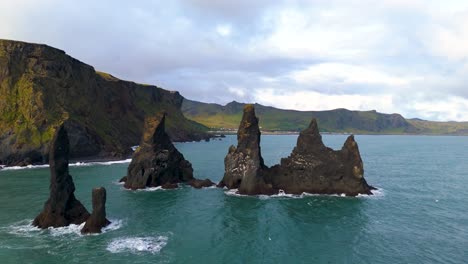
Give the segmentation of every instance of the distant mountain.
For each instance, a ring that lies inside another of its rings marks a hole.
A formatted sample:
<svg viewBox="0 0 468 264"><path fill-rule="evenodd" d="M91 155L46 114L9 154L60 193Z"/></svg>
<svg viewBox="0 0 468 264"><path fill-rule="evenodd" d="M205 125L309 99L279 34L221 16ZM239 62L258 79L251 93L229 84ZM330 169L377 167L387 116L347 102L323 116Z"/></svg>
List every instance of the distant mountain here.
<svg viewBox="0 0 468 264"><path fill-rule="evenodd" d="M307 127L312 118L317 118L321 132L327 132L365 134L445 134L468 135L468 122L463 123L451 122L434 122L417 119L406 119L399 114L385 114L374 111L352 111L344 109L338 109L326 111L307 111L285 110L272 107L255 104L256 113L260 120L260 124L262 130L275 131L299 131ZM242 111L244 104L234 101L224 106L217 104L197 102L185 99L182 105L182 111L186 117L213 129L237 129L242 116Z"/></svg>
<svg viewBox="0 0 468 264"><path fill-rule="evenodd" d="M120 80L106 73L96 72L94 68L69 56L63 51L44 45L5 40L0 40L0 164L13 165L46 162L49 144L57 126L66 120L71 144L72 158L92 157L119 158L129 154L130 147L139 143L145 116L154 114L159 111L167 111L167 129L172 139L177 141L198 140L208 137L207 127L185 118L180 110L183 98L179 93L165 90L157 87Z"/></svg>

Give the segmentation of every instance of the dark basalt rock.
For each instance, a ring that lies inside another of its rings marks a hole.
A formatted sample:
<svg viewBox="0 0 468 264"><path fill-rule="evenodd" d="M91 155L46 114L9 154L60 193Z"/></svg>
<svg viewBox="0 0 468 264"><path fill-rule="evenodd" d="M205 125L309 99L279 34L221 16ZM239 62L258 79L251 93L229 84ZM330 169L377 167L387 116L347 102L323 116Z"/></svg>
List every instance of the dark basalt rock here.
<svg viewBox="0 0 468 264"><path fill-rule="evenodd" d="M111 223L106 217L106 211L105 207L106 199L106 190L103 186L99 188L94 188L92 191L92 198L93 210L91 216L87 220L83 228L82 227L81 233L85 234L90 233L101 233L102 228L106 227Z"/></svg>
<svg viewBox="0 0 468 264"><path fill-rule="evenodd" d="M308 128L302 131L298 137L297 144L290 156L281 160L281 164L268 168L264 164L260 149L260 132L253 105L247 105L244 109L244 114L238 132L238 147L231 146L225 160L225 173L223 179L217 186L232 189L238 188L240 194L256 195L261 194L276 194L280 189L287 193L300 194L304 192L320 194L345 194L351 196L359 194L371 194L372 187L368 185L363 177L364 171L362 162L357 144L354 140L354 136L348 137L342 149L337 152L324 145L315 119L313 119Z"/></svg>
<svg viewBox="0 0 468 264"><path fill-rule="evenodd" d="M207 187L215 186L216 184L212 182L212 181L208 179L202 180L196 179L194 179L190 181L189 180L188 184L193 187L197 189L200 189L204 187L206 188Z"/></svg>
<svg viewBox="0 0 468 264"><path fill-rule="evenodd" d="M127 176L123 176L119 181L119 183L125 183L127 180Z"/></svg>
<svg viewBox="0 0 468 264"><path fill-rule="evenodd" d="M66 226L70 224L81 224L89 217L89 213L83 205L75 198L74 194L75 188L72 177L69 173L69 142L67 133L63 125L56 130L50 149L49 160L51 174L50 181L50 194L49 198L45 204L43 211L33 220L33 225L42 228Z"/></svg>
<svg viewBox="0 0 468 264"><path fill-rule="evenodd" d="M133 155L132 161L128 168L128 172L124 187L130 189L141 189L146 187L169 186L173 187L173 185L182 182L187 182L193 179L193 170L190 162L184 159L183 155L175 148L165 130L165 120L166 114L162 114L155 118L151 118L147 119L142 142L138 150Z"/></svg>
<svg viewBox="0 0 468 264"><path fill-rule="evenodd" d="M324 145L315 119L313 119L308 128L302 131L299 136L297 141L297 145L288 158L283 158L280 165L273 166L269 172L273 185L287 193L298 194L305 192L319 194L345 194L350 196L354 196L358 194L371 194L372 187L369 186L363 176L364 174L363 163L361 159L357 143L355 141L353 135L349 136L341 150L335 151L329 148Z"/></svg>
<svg viewBox="0 0 468 264"><path fill-rule="evenodd" d="M237 149L235 146L231 146L225 160L225 174L219 186L225 186L229 189L233 189L238 188L239 194L273 194L277 192L271 185L265 181L264 175L267 168L264 164L261 154L260 143L260 132L258 124L258 119L255 115L255 111L253 105L245 105L243 116L237 134L238 144Z"/></svg>

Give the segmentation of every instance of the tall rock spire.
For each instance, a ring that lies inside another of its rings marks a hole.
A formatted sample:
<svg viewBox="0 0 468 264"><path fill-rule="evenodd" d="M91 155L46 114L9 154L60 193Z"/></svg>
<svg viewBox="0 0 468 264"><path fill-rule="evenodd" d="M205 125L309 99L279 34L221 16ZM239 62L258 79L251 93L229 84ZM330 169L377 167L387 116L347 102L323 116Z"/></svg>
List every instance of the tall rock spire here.
<svg viewBox="0 0 468 264"><path fill-rule="evenodd" d="M91 215L90 215L81 231L82 234L91 233L102 233L102 228L110 224L110 221L106 217L106 211L105 207L106 199L106 188L102 187L92 189L92 198L93 210Z"/></svg>
<svg viewBox="0 0 468 264"><path fill-rule="evenodd" d="M80 224L86 221L89 216L89 214L85 207L75 198L74 194L75 188L72 177L69 173L69 141L67 133L63 124L56 130L50 149L49 160L51 174L50 181L50 194L42 212L33 220L33 225L42 228L66 226L70 224Z"/></svg>
<svg viewBox="0 0 468 264"><path fill-rule="evenodd" d="M237 188L240 194L271 194L276 192L271 185L266 182L263 176L266 168L261 154L260 141L260 130L258 124L258 119L255 114L254 105L245 105L243 112L243 116L237 134L238 143L237 147L231 146L225 160L225 174L219 186L225 186L230 189Z"/></svg>

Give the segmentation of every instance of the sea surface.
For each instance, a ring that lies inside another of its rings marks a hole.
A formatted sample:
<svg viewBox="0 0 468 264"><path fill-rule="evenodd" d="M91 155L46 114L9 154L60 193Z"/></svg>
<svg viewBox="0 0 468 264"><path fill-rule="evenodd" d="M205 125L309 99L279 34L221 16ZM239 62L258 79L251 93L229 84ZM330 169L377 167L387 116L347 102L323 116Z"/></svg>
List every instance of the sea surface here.
<svg viewBox="0 0 468 264"><path fill-rule="evenodd" d="M284 195L273 197L241 197L222 189L210 188L198 190L185 186L175 190L163 190L156 188L139 191L126 191L116 182L125 174L129 161L114 163L75 164L69 169L76 186L75 196L91 211L91 188L103 185L107 190L107 214L112 223L101 235L79 235L80 226L43 230L30 226L32 220L41 210L48 196L49 171L46 167L0 170L0 263L268 263L468 263L468 137L420 136L356 136L365 166L365 177L369 183L379 189L374 196L349 197L304 195L291 197ZM208 178L216 182L222 178L224 170L223 160L231 144L236 144L236 136L230 136L220 141L181 143L176 146L193 163L196 178ZM297 135L264 135L262 139L262 152L267 165L272 165L289 155L297 140ZM340 148L347 137L339 135L324 135L324 142L335 150Z"/></svg>

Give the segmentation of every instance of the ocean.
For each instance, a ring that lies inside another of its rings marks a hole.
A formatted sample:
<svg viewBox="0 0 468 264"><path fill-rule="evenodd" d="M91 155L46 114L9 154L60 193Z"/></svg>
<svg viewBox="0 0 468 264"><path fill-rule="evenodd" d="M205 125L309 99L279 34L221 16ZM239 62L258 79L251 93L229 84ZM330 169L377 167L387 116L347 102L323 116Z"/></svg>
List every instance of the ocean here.
<svg viewBox="0 0 468 264"><path fill-rule="evenodd" d="M368 183L378 188L375 195L354 197L306 195L294 196L282 194L272 197L262 196L252 197L238 196L233 192L216 188L194 189L185 185L172 191L153 188L137 191L125 190L117 181L125 175L129 161L73 164L70 168L76 187L75 196L91 211L91 191L93 187L104 186L107 190L107 216L113 223L100 235L80 235L80 226L41 230L31 227L32 219L39 213L48 197L49 171L47 167L11 168L0 170L0 263L282 263L468 263L468 137L422 136L356 136L364 163L365 177ZM221 141L180 143L175 145L193 165L195 177L220 182L224 172L224 158L230 145L236 144L236 136L228 136ZM297 135L263 135L262 140L262 152L266 165L273 165L289 155L297 140ZM339 150L347 137L343 135L323 135L325 144Z"/></svg>

